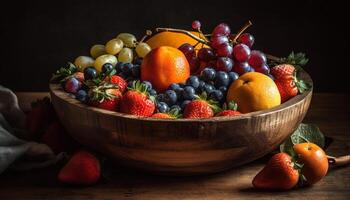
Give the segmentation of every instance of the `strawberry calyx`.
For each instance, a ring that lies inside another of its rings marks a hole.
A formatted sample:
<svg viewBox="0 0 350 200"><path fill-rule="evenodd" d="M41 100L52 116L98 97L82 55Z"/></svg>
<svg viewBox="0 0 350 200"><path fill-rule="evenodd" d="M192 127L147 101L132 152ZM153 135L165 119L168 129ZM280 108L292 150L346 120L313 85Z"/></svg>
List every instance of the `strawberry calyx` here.
<svg viewBox="0 0 350 200"><path fill-rule="evenodd" d="M297 170L299 175L299 178L297 186L300 187L304 186L307 180L305 176L302 173L302 169L304 165L305 164L301 164L297 162L299 158L299 157L295 152L294 155L292 157L292 162L291 160L293 167L293 168Z"/></svg>
<svg viewBox="0 0 350 200"><path fill-rule="evenodd" d="M227 103L225 102L223 105L222 109L225 110L230 110L237 111L238 107L237 103L234 101L232 100Z"/></svg>
<svg viewBox="0 0 350 200"><path fill-rule="evenodd" d="M207 102L207 103L210 107L213 110L214 114L221 112L223 110L220 107L219 101L218 103L217 101L210 99L208 99L208 96L206 92L203 92L199 95L195 95L195 99L197 100L201 100Z"/></svg>
<svg viewBox="0 0 350 200"><path fill-rule="evenodd" d="M74 75L74 73L78 71L78 67L76 67L73 63L69 62L63 67L62 67L55 72L50 80L50 82L56 83L60 83L64 82Z"/></svg>
<svg viewBox="0 0 350 200"><path fill-rule="evenodd" d="M165 113L167 114L173 118L181 118L182 116L182 114L181 114L179 109L175 108L170 109L168 112Z"/></svg>
<svg viewBox="0 0 350 200"><path fill-rule="evenodd" d="M100 103L104 101L105 100L111 100L117 97L117 95L113 92L113 89L118 89L118 85L112 83L102 82L100 85L91 87L89 91L89 96L91 101Z"/></svg>
<svg viewBox="0 0 350 200"><path fill-rule="evenodd" d="M140 93L146 95L148 99L149 99L153 102L155 102L155 98L149 94L147 85L146 85L142 83L138 80L137 81L133 81L132 87L128 87L128 90L135 91Z"/></svg>
<svg viewBox="0 0 350 200"><path fill-rule="evenodd" d="M299 74L300 70L295 70L293 76L293 80L297 88L299 93L301 94L310 89L311 87L311 85L300 78L298 74Z"/></svg>

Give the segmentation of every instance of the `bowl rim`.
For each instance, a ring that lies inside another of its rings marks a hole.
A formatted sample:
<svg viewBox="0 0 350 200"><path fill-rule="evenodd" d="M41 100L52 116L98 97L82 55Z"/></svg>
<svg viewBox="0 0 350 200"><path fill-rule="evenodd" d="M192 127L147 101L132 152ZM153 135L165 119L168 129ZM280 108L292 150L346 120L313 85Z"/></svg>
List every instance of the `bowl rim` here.
<svg viewBox="0 0 350 200"><path fill-rule="evenodd" d="M59 84L50 83L49 86L51 99L53 95L59 98L65 102L81 108L87 109L93 112L106 115L117 117L125 118L133 120L145 121L170 122L213 122L232 121L251 118L255 117L259 117L282 111L302 102L307 96L312 95L313 89L313 82L311 78L307 72L301 69L300 74L301 78L312 86L308 91L307 91L294 97L283 103L275 107L268 109L243 114L236 116L228 116L207 118L197 119L186 119L182 118L178 119L162 119L147 117L142 117L124 113L102 109L90 106L85 104L70 96L69 93L66 93Z"/></svg>

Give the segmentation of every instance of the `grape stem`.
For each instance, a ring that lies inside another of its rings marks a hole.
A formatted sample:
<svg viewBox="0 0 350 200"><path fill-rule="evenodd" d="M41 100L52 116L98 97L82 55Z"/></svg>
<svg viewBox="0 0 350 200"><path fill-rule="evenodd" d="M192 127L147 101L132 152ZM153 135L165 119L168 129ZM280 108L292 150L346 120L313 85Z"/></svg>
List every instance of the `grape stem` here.
<svg viewBox="0 0 350 200"><path fill-rule="evenodd" d="M276 62L279 63L281 62L281 58L268 54L265 54L268 59Z"/></svg>
<svg viewBox="0 0 350 200"><path fill-rule="evenodd" d="M152 31L150 30L146 30L146 32L144 36L143 36L139 42L139 43L143 42L146 38L151 36L152 35Z"/></svg>
<svg viewBox="0 0 350 200"><path fill-rule="evenodd" d="M207 41L204 39L200 38L193 34L188 31L180 29L168 28L156 28L156 32L167 31L172 32L176 32L185 34L196 40L201 43L208 45L209 45L209 41Z"/></svg>
<svg viewBox="0 0 350 200"><path fill-rule="evenodd" d="M252 25L252 22L249 20L237 33L233 39L232 42L235 44L239 43L237 41L237 40L242 33L248 28Z"/></svg>

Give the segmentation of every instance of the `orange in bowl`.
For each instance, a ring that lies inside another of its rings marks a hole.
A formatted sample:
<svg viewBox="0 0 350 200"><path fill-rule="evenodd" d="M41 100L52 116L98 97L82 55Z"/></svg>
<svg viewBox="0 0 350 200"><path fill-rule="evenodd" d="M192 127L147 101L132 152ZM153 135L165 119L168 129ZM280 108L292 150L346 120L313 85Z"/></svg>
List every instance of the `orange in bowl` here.
<svg viewBox="0 0 350 200"><path fill-rule="evenodd" d="M147 54L142 63L141 68L141 81L150 81L155 89L161 92L167 89L171 83L181 83L185 82L190 75L190 69L189 64L184 54L179 50L173 47L167 46L162 46L152 50L151 52Z"/></svg>

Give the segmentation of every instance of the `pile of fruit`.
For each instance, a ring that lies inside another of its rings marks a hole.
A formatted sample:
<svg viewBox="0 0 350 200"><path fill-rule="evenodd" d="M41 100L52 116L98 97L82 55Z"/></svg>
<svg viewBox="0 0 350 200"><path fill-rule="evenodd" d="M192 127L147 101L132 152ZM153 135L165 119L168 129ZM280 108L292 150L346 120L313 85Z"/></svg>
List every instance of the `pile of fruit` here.
<svg viewBox="0 0 350 200"><path fill-rule="evenodd" d="M218 24L209 35L202 33L200 21L195 21L191 24L194 31L168 28L157 28L154 35L149 31L139 42L133 34L122 33L104 45L98 44L93 46L90 51L91 56L80 56L66 66L61 68L53 75L52 82L60 83L65 91L83 103L100 108L144 117L163 118L204 118L239 115L245 113L272 108L307 90L310 86L298 77L301 67L308 62L303 54L292 54L285 58L278 58L267 56L259 50L252 50L255 41L253 35L243 32L251 25L250 21L235 34L232 34L229 26L224 23Z"/></svg>

